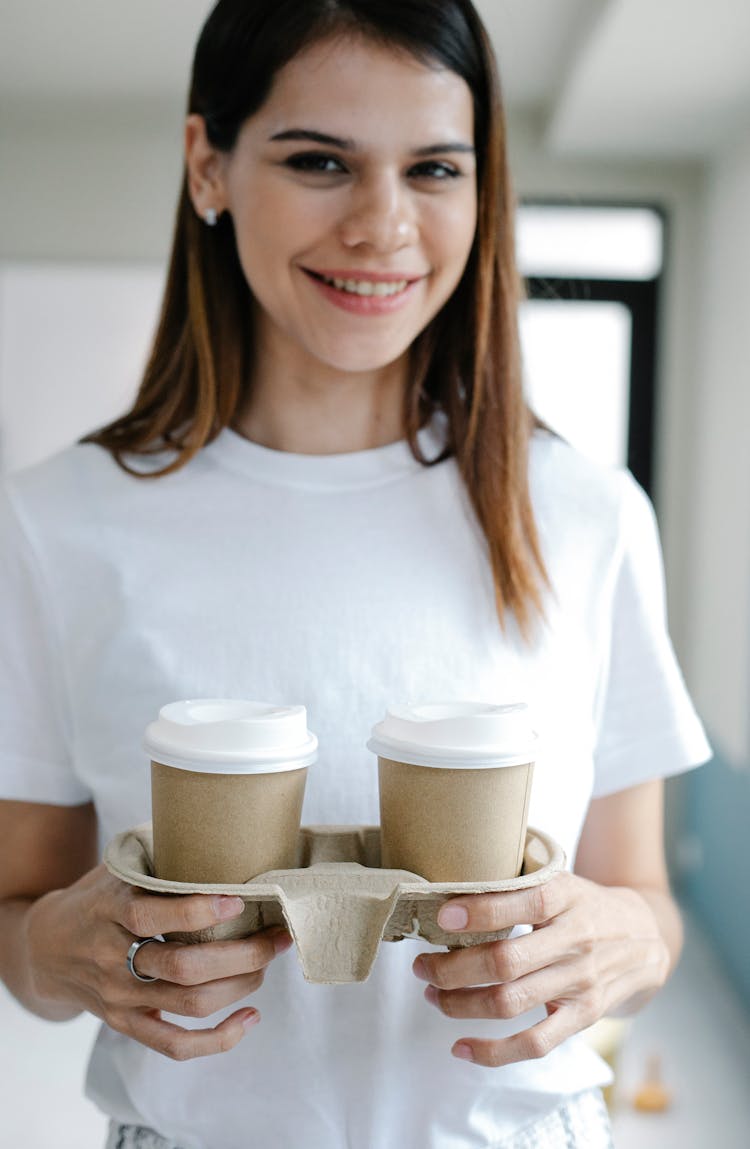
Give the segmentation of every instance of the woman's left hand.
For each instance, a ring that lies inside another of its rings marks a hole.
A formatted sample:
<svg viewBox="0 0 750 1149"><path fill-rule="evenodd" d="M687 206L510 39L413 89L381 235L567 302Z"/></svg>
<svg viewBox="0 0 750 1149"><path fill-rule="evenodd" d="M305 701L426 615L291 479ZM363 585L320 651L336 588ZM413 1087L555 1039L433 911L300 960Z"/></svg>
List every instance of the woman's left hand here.
<svg viewBox="0 0 750 1149"><path fill-rule="evenodd" d="M519 1033L493 1041L465 1037L453 1044L452 1055L490 1067L541 1057L572 1035L632 998L649 995L665 982L671 967L670 954L649 901L634 889L604 886L564 871L542 885L508 893L487 893L452 899L442 907L437 921L444 928L464 932L491 932L522 923L533 925L532 933L455 950L422 954L414 961L414 974L430 983L424 996L450 1018L512 1018L541 1005L546 1007L548 1017Z"/></svg>

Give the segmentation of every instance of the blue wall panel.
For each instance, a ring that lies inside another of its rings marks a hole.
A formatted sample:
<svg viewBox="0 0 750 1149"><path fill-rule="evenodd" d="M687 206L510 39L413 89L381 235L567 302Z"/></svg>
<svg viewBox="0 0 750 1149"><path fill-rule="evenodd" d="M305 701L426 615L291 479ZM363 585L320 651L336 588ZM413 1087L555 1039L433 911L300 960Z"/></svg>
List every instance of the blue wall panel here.
<svg viewBox="0 0 750 1149"><path fill-rule="evenodd" d="M750 1011L750 769L738 770L731 768L718 749L715 759L708 765L691 773L686 779L686 832L700 841L702 860L684 882L684 896L704 926L731 979Z"/></svg>

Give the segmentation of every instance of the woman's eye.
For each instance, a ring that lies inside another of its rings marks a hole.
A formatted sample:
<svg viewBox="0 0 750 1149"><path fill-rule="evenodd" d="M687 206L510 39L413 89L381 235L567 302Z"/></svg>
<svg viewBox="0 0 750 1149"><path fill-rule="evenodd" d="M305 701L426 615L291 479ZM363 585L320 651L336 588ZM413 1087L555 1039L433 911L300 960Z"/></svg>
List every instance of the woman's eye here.
<svg viewBox="0 0 750 1149"><path fill-rule="evenodd" d="M416 165L411 170L411 174L415 177L421 179L429 179L439 181L444 181L460 177L462 173L457 169L451 165L443 162L435 161L430 161Z"/></svg>
<svg viewBox="0 0 750 1149"><path fill-rule="evenodd" d="M309 153L293 154L285 160L285 165L296 171L329 174L337 174L346 170L337 158L323 153Z"/></svg>

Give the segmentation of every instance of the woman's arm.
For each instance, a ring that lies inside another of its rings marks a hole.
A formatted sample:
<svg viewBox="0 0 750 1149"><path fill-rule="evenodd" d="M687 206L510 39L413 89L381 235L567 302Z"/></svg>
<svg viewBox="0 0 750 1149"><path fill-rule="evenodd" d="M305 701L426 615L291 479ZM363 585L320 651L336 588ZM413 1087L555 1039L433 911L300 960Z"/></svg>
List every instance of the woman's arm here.
<svg viewBox="0 0 750 1149"><path fill-rule="evenodd" d="M70 807L11 801L0 801L0 955L0 978L17 999L30 1011L48 1020L68 1020L82 1012L79 1008L41 998L33 988L27 942L27 924L29 911L37 899L51 891L69 886L97 864L96 814L92 803Z"/></svg>
<svg viewBox="0 0 750 1149"><path fill-rule="evenodd" d="M0 976L24 1007L48 1020L66 1020L87 1009L114 1029L178 1061L231 1050L260 1018L256 1009L244 1005L212 1028L187 1029L162 1019L162 1012L202 1019L244 1000L261 986L267 964L292 944L288 933L277 926L238 940L148 945L138 955L138 973L156 980L147 984L133 977L126 964L128 949L136 939L203 930L239 915L245 909L241 898L196 894L179 896L149 894L117 880L102 864L96 865L96 820L92 806L62 807L0 801Z"/></svg>
<svg viewBox="0 0 750 1149"><path fill-rule="evenodd" d="M653 913L669 954L668 978L677 963L682 948L683 930L679 911L671 895L665 857L663 828L664 822L663 780L656 780L592 801L584 826L573 871L581 876L605 886L630 888L646 901ZM623 1003L616 1012L622 1014L637 1011L651 995L640 995Z"/></svg>
<svg viewBox="0 0 750 1149"><path fill-rule="evenodd" d="M543 885L519 891L454 899L442 907L437 921L447 929L491 932L522 923L532 924L532 933L445 953L422 954L415 960L414 973L431 983L425 992L429 1001L452 1018L515 1018L533 1008L545 1006L547 1018L518 1033L498 1040L461 1039L453 1045L453 1055L491 1067L543 1056L571 1035L588 1027L605 1014L634 1011L664 984L679 955L682 937L679 915L669 893L663 847L661 783L647 783L592 803L585 826L575 874L560 873Z"/></svg>

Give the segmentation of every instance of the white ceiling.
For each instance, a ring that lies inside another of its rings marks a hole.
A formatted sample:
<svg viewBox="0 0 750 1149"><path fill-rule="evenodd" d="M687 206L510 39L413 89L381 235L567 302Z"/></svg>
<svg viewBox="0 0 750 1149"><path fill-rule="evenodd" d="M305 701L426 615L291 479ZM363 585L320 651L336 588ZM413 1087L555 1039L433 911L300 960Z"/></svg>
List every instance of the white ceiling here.
<svg viewBox="0 0 750 1149"><path fill-rule="evenodd" d="M610 0L602 6L601 16L577 54L572 70L551 115L549 140L560 150L600 154L617 153L692 155L717 152L744 130L750 130L750 0Z"/></svg>
<svg viewBox="0 0 750 1149"><path fill-rule="evenodd" d="M553 102L562 84L581 37L600 12L607 0L474 0L492 37L498 57L505 100L515 107L547 107Z"/></svg>
<svg viewBox="0 0 750 1149"><path fill-rule="evenodd" d="M532 107L547 117L549 145L560 152L611 155L703 156L715 151L750 124L750 0L476 0L498 50L506 102L513 109ZM92 108L133 103L176 109L183 105L195 36L212 4L208 0L0 0L0 101L7 116L26 108L85 101Z"/></svg>

